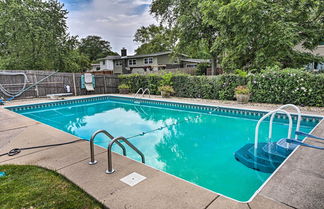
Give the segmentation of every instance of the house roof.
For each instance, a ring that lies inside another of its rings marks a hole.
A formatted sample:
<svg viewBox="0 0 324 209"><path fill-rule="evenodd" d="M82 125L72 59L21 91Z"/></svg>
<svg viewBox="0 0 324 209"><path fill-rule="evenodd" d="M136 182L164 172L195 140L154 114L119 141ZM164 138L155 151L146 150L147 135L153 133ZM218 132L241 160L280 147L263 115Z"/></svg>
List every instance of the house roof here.
<svg viewBox="0 0 324 209"><path fill-rule="evenodd" d="M102 60L112 60L119 59L122 57L118 55L119 56L108 56L104 58L98 59L99 61Z"/></svg>
<svg viewBox="0 0 324 209"><path fill-rule="evenodd" d="M158 56L167 55L173 53L170 51L164 51L166 52L162 52L147 54L135 55L123 56L125 57L119 56L108 56L104 58L98 59L99 61L102 60L111 60L126 59L137 58L154 57ZM187 57L187 55L183 54L181 54L182 56Z"/></svg>
<svg viewBox="0 0 324 209"><path fill-rule="evenodd" d="M126 58L140 58L149 57L160 56L169 54L173 53L171 51L167 51L165 52L161 52L149 54L135 55L133 55L125 57Z"/></svg>
<svg viewBox="0 0 324 209"><path fill-rule="evenodd" d="M181 61L195 63L210 63L210 60L208 59L181 59Z"/></svg>

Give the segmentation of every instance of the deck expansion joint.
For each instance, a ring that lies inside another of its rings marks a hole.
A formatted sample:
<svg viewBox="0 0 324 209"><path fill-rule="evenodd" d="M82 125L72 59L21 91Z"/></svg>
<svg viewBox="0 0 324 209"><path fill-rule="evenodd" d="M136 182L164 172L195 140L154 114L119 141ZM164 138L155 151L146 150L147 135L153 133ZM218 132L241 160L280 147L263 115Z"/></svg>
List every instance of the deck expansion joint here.
<svg viewBox="0 0 324 209"><path fill-rule="evenodd" d="M298 208L283 202L278 202L280 203L289 207L290 207L294 209L298 209Z"/></svg>
<svg viewBox="0 0 324 209"><path fill-rule="evenodd" d="M247 203L247 206L250 208L248 209L252 209L249 203Z"/></svg>
<svg viewBox="0 0 324 209"><path fill-rule="evenodd" d="M215 197L204 209L206 209L216 200L221 196L219 195Z"/></svg>
<svg viewBox="0 0 324 209"><path fill-rule="evenodd" d="M26 128L28 128L28 127L37 125L40 123L34 123L36 124L27 125L13 128L4 130L0 130L0 134L2 132L5 132L15 130Z"/></svg>

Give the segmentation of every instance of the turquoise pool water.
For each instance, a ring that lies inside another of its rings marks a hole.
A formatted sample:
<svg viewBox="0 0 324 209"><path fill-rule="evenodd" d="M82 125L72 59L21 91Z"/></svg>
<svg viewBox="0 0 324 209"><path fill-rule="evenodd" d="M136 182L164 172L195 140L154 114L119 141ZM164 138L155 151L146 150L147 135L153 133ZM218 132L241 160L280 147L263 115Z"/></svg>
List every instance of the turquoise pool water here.
<svg viewBox="0 0 324 209"><path fill-rule="evenodd" d="M147 165L184 179L198 185L240 201L247 201L271 174L259 172L246 167L234 159L234 152L246 144L254 142L254 134L257 118L252 118L205 111L177 109L156 105L155 106L135 104L116 99L60 105L44 108L27 108L23 110L13 110L23 115L72 134L81 138L89 139L94 132L99 129L104 129L108 131L114 136L132 137L128 140L144 153ZM278 140L287 135L288 124L284 121L276 121L273 126L274 134L273 138ZM268 130L268 122L261 124L260 137L261 141L266 141ZM317 122L302 123L301 131L310 132ZM106 148L109 140L104 136L99 135L96 144ZM127 156L135 160L141 161L137 154L128 147ZM166 127L156 131L139 136L132 136L159 128ZM114 151L120 153L120 148L115 146Z"/></svg>

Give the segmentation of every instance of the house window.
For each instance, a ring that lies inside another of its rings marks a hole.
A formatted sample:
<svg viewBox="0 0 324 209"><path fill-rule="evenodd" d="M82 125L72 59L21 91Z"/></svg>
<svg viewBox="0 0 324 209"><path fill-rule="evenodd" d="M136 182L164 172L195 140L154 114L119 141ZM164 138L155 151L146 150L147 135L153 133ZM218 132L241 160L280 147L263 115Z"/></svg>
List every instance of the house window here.
<svg viewBox="0 0 324 209"><path fill-rule="evenodd" d="M153 62L153 58L151 57L149 58L144 58L144 64L152 64Z"/></svg>
<svg viewBox="0 0 324 209"><path fill-rule="evenodd" d="M116 62L115 60L115 65L117 66L121 66L122 65L122 61L121 60L117 60Z"/></svg>
<svg viewBox="0 0 324 209"><path fill-rule="evenodd" d="M195 64L187 64L187 66L186 64L187 68L196 68L198 66Z"/></svg>
<svg viewBox="0 0 324 209"><path fill-rule="evenodd" d="M102 65L106 65L104 64L106 63L104 59L102 62Z"/></svg>
<svg viewBox="0 0 324 209"><path fill-rule="evenodd" d="M136 59L130 59L129 61L129 65L136 65Z"/></svg>

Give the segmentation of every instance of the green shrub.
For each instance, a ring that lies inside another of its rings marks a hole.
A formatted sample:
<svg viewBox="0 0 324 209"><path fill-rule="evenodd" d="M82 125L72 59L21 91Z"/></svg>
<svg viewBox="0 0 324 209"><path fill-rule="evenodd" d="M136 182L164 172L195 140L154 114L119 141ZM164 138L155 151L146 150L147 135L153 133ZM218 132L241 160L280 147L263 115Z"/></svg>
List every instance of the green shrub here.
<svg viewBox="0 0 324 209"><path fill-rule="evenodd" d="M130 86L124 83L124 84L119 85L118 88L119 89L130 89Z"/></svg>
<svg viewBox="0 0 324 209"><path fill-rule="evenodd" d="M261 74L250 76L250 84L252 92L252 96L251 98L253 102L272 103L276 103L283 104L290 103L299 105L316 106L324 106L324 74L315 74L300 70L296 69L286 69L281 71L268 71Z"/></svg>
<svg viewBox="0 0 324 209"><path fill-rule="evenodd" d="M122 84L125 84L130 86L130 92L135 93L136 93L138 89L143 88L149 88L152 95L153 94L158 94L158 90L157 89L159 85L161 78L160 76L152 74L147 75L133 74L124 74L126 75L121 75L119 76L121 85Z"/></svg>
<svg viewBox="0 0 324 209"><path fill-rule="evenodd" d="M234 91L237 86L242 85L246 85L247 81L247 79L248 78L233 74L223 74L218 77L220 77L218 83L217 81L218 87L217 86L218 94L218 98L222 100L233 100L234 98Z"/></svg>
<svg viewBox="0 0 324 209"><path fill-rule="evenodd" d="M235 74L239 75L243 77L245 77L249 74L247 72L239 69L237 69L236 71L235 69Z"/></svg>
<svg viewBox="0 0 324 209"><path fill-rule="evenodd" d="M237 86L235 89L235 94L241 94L246 95L250 94L250 91L248 87L246 86Z"/></svg>
<svg viewBox="0 0 324 209"><path fill-rule="evenodd" d="M166 73L161 76L162 80L160 81L160 85L163 86L171 86L172 84L172 79L173 75L172 72L168 72L170 73Z"/></svg>
<svg viewBox="0 0 324 209"><path fill-rule="evenodd" d="M229 100L234 100L235 88L238 86L247 85L250 90L252 102L271 103L285 104L290 103L298 105L319 106L324 107L324 74L315 74L297 69L274 70L268 69L262 73L249 75L235 74L224 74L216 76L191 76L183 74L177 74L167 73L163 75L154 75L156 74L143 75L133 74L120 76L121 84L126 84L130 86L130 91L135 92L140 88L149 88L152 94L159 94L158 87L162 85L167 85L172 86L175 92L175 96L182 97L212 99Z"/></svg>
<svg viewBox="0 0 324 209"><path fill-rule="evenodd" d="M162 77L155 74L149 74L146 76L147 80L147 86L145 86L145 88L149 88L152 95L153 94L159 94L158 88L160 84L162 78L160 78Z"/></svg>
<svg viewBox="0 0 324 209"><path fill-rule="evenodd" d="M161 86L157 89L161 92L163 92L161 91L166 92L172 94L176 93L175 92L172 86L167 85Z"/></svg>

